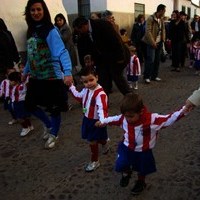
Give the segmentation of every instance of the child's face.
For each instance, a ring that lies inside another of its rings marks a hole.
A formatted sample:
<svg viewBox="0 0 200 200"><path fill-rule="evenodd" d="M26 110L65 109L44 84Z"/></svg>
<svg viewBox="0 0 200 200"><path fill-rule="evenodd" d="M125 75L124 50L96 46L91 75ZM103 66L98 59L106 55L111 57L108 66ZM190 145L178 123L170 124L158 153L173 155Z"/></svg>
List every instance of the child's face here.
<svg viewBox="0 0 200 200"><path fill-rule="evenodd" d="M22 64L20 64L19 67L19 71L22 73L24 69L24 65Z"/></svg>
<svg viewBox="0 0 200 200"><path fill-rule="evenodd" d="M136 123L139 119L140 117L140 113L125 112L124 116L126 119L128 123L132 124Z"/></svg>
<svg viewBox="0 0 200 200"><path fill-rule="evenodd" d="M85 76L81 76L81 79L86 89L87 88L93 90L95 89L98 83L97 84L98 78L99 77L92 74Z"/></svg>

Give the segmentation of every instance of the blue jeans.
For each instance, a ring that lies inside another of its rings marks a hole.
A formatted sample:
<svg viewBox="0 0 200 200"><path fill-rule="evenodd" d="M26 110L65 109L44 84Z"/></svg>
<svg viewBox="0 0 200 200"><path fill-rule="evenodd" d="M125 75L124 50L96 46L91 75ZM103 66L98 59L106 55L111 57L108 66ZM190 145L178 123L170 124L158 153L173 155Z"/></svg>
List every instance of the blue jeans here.
<svg viewBox="0 0 200 200"><path fill-rule="evenodd" d="M144 79L150 79L154 80L157 76L158 77L160 61L160 57L163 43L161 42L157 44L157 48L156 49L151 46L152 45L147 45L146 57L145 61L144 70Z"/></svg>

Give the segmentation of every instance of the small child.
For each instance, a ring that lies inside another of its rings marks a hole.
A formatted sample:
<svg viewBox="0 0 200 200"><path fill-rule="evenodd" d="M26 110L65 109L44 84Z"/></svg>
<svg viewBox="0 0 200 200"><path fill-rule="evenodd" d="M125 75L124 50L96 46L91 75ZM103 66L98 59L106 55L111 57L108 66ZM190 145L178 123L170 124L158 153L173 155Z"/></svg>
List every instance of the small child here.
<svg viewBox="0 0 200 200"><path fill-rule="evenodd" d="M130 61L130 62L127 66L127 79L129 83L130 88L133 88L137 90L138 88L138 81L139 77L141 74L141 68L139 59L136 55L136 48L134 46L130 46L129 48L131 56Z"/></svg>
<svg viewBox="0 0 200 200"><path fill-rule="evenodd" d="M12 121L11 119L8 123L9 125L13 125L13 124L17 123L16 116L15 118L14 112L11 105L11 100L10 95L11 97L12 86L10 84L10 80L9 82L8 76L10 73L15 72L15 69L13 68L8 68L6 74L6 78L1 82L0 89L0 97L4 98L3 99L4 105L4 110L8 110L10 113L12 117Z"/></svg>
<svg viewBox="0 0 200 200"><path fill-rule="evenodd" d="M91 55L89 54L87 55L85 55L84 58L84 63L85 67L92 67L97 68L94 66L94 62Z"/></svg>
<svg viewBox="0 0 200 200"><path fill-rule="evenodd" d="M80 102L82 102L83 112L84 115L82 125L82 138L88 140L89 142L91 153L91 160L85 167L85 171L88 172L94 171L96 169L101 165L98 158L98 144L102 144L102 153L107 155L109 148L107 142L108 137L107 135L107 131L106 127L100 128L95 126L95 123L99 120L101 120L108 116L107 100L107 96L102 87L97 83L98 77L96 71L93 67L84 67L80 73L81 79L85 87L79 92L76 89L74 85L69 88L75 98Z"/></svg>
<svg viewBox="0 0 200 200"><path fill-rule="evenodd" d="M193 46L194 50L194 65L193 66L196 71L195 70L195 75L200 75L200 41L196 41Z"/></svg>
<svg viewBox="0 0 200 200"><path fill-rule="evenodd" d="M158 131L171 125L182 117L184 116L183 111L184 107L177 111L167 115L163 115L156 113L149 113L143 103L142 98L138 94L130 93L125 95L122 101L120 108L122 114L106 118L96 123L96 126L101 127L107 124L120 126L123 130L123 138L122 142L118 145L118 154L116 162L115 171L122 173L122 177L120 181L120 186L125 187L129 184L129 180L131 177L132 170L137 171L138 175L138 179L136 183L131 191L131 193L135 195L140 193L144 190L146 186L145 179L146 175L150 174L156 171L156 166L152 150L155 146L158 135Z"/></svg>
<svg viewBox="0 0 200 200"><path fill-rule="evenodd" d="M31 131L34 129L30 121L29 116L30 118L30 113L27 112L24 105L26 93L26 84L23 84L21 80L21 73L19 72L13 72L9 74L8 78L10 82L10 86L11 84L13 87L11 95L12 106L14 111L15 115L22 127L22 132L21 130L20 136L25 136Z"/></svg>

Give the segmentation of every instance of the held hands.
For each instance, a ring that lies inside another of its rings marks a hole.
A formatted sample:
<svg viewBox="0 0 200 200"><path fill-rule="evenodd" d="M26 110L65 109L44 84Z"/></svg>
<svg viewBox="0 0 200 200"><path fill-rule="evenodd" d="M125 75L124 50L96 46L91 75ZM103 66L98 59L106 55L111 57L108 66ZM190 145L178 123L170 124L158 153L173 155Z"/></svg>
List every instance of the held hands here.
<svg viewBox="0 0 200 200"><path fill-rule="evenodd" d="M73 82L73 80L72 76L64 76L64 82L67 86L71 86Z"/></svg>
<svg viewBox="0 0 200 200"><path fill-rule="evenodd" d="M186 100L185 105L185 109L184 107L183 113L186 114L191 111L195 108L195 105L190 102L189 100Z"/></svg>
<svg viewBox="0 0 200 200"><path fill-rule="evenodd" d="M99 121L98 120L95 124L96 127L105 127L106 125L107 124L103 124Z"/></svg>

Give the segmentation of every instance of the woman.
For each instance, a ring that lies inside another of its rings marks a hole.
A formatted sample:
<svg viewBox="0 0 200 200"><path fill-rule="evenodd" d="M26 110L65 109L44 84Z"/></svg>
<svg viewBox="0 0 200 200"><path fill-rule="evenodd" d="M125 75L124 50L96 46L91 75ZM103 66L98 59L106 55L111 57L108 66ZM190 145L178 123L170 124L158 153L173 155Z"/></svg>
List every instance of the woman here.
<svg viewBox="0 0 200 200"><path fill-rule="evenodd" d="M77 56L74 44L72 38L72 32L70 27L67 23L65 18L63 14L60 13L56 15L54 20L55 24L55 26L59 29L61 36L66 48L69 52L72 63L72 67L73 67L77 66Z"/></svg>
<svg viewBox="0 0 200 200"><path fill-rule="evenodd" d="M71 61L68 53L57 30L51 22L50 14L44 0L29 0L25 9L25 19L28 25L27 38L27 62L24 71L24 77L28 74L30 74L30 78L25 101L26 108L44 123L44 133L43 138L47 140L45 144L45 148L53 148L55 145L61 121L61 111L63 111L65 107L64 83L67 85L71 85L72 81L71 70ZM45 108L45 111L50 112L50 119L48 116L41 107Z"/></svg>

